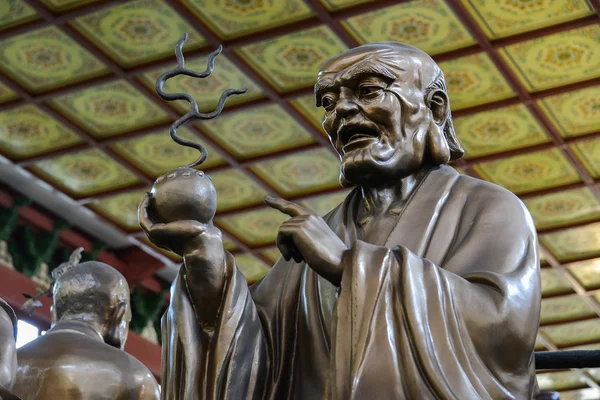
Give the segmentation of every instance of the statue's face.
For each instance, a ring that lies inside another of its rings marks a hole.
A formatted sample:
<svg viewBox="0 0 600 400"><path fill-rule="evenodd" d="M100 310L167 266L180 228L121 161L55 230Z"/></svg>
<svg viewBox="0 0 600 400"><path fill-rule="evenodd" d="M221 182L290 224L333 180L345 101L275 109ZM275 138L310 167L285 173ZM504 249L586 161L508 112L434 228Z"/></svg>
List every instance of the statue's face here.
<svg viewBox="0 0 600 400"><path fill-rule="evenodd" d="M421 167L425 145L425 137L431 114L426 107L424 94L416 81L423 78L418 69L423 67L409 57L369 52L352 51L327 62L319 74L315 90L317 101L325 110L323 126L342 161L342 173L345 179L355 185L370 186L405 177L415 172Z"/></svg>

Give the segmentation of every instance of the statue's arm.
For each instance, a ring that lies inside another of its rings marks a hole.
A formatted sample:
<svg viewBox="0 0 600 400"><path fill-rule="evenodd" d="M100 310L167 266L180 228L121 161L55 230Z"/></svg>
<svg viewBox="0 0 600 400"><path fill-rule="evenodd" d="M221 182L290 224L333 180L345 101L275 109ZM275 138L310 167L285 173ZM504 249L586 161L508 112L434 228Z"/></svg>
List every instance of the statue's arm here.
<svg viewBox="0 0 600 400"><path fill-rule="evenodd" d="M158 384L156 380L149 371L145 371L139 380L141 381L141 388L138 399L141 400L160 400L160 389Z"/></svg>

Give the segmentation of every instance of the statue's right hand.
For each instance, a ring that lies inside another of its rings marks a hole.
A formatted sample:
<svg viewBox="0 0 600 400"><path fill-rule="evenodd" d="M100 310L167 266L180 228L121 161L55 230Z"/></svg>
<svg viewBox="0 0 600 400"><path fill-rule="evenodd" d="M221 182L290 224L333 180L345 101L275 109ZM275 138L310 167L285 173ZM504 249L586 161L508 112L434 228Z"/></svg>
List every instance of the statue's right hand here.
<svg viewBox="0 0 600 400"><path fill-rule="evenodd" d="M140 226L143 230L150 241L158 247L171 251L183 257L198 250L213 252L223 252L221 233L217 228L211 225L207 225L194 220L185 220L166 223L155 223L149 216L148 208L149 206L149 195L145 194L138 208L138 215Z"/></svg>

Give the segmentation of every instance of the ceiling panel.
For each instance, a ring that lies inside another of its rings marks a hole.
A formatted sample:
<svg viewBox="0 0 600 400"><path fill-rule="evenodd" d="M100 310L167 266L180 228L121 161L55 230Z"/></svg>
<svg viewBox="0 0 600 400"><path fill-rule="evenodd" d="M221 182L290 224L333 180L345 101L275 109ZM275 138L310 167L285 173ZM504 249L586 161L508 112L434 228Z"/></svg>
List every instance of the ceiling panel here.
<svg viewBox="0 0 600 400"><path fill-rule="evenodd" d="M482 163L474 167L477 172L487 180L500 185L518 194L574 183L580 181L578 173L563 154L557 149L540 151Z"/></svg>
<svg viewBox="0 0 600 400"><path fill-rule="evenodd" d="M165 122L169 120L167 114L151 101L127 82L123 81L116 81L84 89L51 100L51 105L60 112L70 118L84 128L95 137L100 138L117 135Z"/></svg>
<svg viewBox="0 0 600 400"><path fill-rule="evenodd" d="M275 104L227 114L215 119L204 121L199 126L213 139L218 142L238 159L241 160L263 155L279 152L315 142L311 134L296 124L295 120L280 107Z"/></svg>
<svg viewBox="0 0 600 400"><path fill-rule="evenodd" d="M545 269L540 270L541 280L542 294L544 297L562 294L572 293L573 289L571 285L567 279L558 271L554 269Z"/></svg>
<svg viewBox="0 0 600 400"><path fill-rule="evenodd" d="M577 156L581 161L589 173L595 178L600 178L600 139L594 140L588 140L577 143L571 146L572 149Z"/></svg>
<svg viewBox="0 0 600 400"><path fill-rule="evenodd" d="M242 47L238 52L252 67L255 71L280 92L285 92L314 85L319 67L330 58L347 49L342 42L330 29L324 26L314 28L289 34Z"/></svg>
<svg viewBox="0 0 600 400"><path fill-rule="evenodd" d="M588 188L581 188L577 189L569 190L529 198L524 201L532 216L538 229L552 228L576 223L596 220L600 219L600 202L597 195L593 191Z"/></svg>
<svg viewBox="0 0 600 400"><path fill-rule="evenodd" d="M600 30L600 26L596 24L546 36L510 45L500 50L503 57L508 62L520 81L530 92L534 92L585 80L592 78L600 77Z"/></svg>
<svg viewBox="0 0 600 400"><path fill-rule="evenodd" d="M122 66L129 67L167 56L174 53L173 45L182 37L184 31L190 36L186 44L186 50L200 47L206 43L202 36L164 1L158 0L138 0L85 15L73 20L72 25L84 36L104 52L108 54Z"/></svg>
<svg viewBox="0 0 600 400"><path fill-rule="evenodd" d="M578 90L544 98L538 101L543 110L556 128L563 137L572 137L600 131L600 86L594 86L589 88Z"/></svg>
<svg viewBox="0 0 600 400"><path fill-rule="evenodd" d="M0 48L0 70L32 93L38 93L108 73L107 68L92 54L77 44L75 40L68 36L56 27L50 26L41 29L29 32L6 39L3 39Z"/></svg>
<svg viewBox="0 0 600 400"><path fill-rule="evenodd" d="M517 96L505 78L491 60L485 53L479 53L473 55L465 56L442 62L439 65L443 72L446 80L451 106L454 111L474 106L502 100Z"/></svg>
<svg viewBox="0 0 600 400"><path fill-rule="evenodd" d="M112 145L111 148L139 169L143 171L149 176L155 178L172 170L194 162L199 156L199 152L193 148L181 146L173 142L168 134L168 128L164 130L133 138L119 141ZM214 150L212 146L206 144L204 140L200 140L198 136L184 128L180 128L177 133L183 139L202 144L207 148L209 155L204 163L198 168L208 168L225 164L225 160Z"/></svg>
<svg viewBox="0 0 600 400"><path fill-rule="evenodd" d="M134 191L106 197L92 202L88 206L95 211L104 216L128 232L135 232L139 230L138 215L137 209L146 190Z"/></svg>
<svg viewBox="0 0 600 400"><path fill-rule="evenodd" d="M73 153L36 162L31 167L32 172L48 180L74 197L82 197L119 188L126 187L139 182L138 178L126 168L99 150L93 149Z"/></svg>
<svg viewBox="0 0 600 400"><path fill-rule="evenodd" d="M588 0L557 0L516 1L476 0L461 0L489 39L495 39L526 32L573 20L594 14L595 12Z"/></svg>
<svg viewBox="0 0 600 400"><path fill-rule="evenodd" d="M541 311L541 318L540 323L543 325L551 323L564 322L588 318L592 318L597 316L595 311L583 297L575 295L549 298L542 300Z"/></svg>
<svg viewBox="0 0 600 400"><path fill-rule="evenodd" d="M339 187L339 159L328 150L322 149L300 152L292 155L260 162L254 164L251 168L254 172L282 193L289 196L296 196L302 194Z"/></svg>
<svg viewBox="0 0 600 400"><path fill-rule="evenodd" d="M587 290L600 289L600 259L592 259L569 264L566 266L573 277Z"/></svg>
<svg viewBox="0 0 600 400"><path fill-rule="evenodd" d="M268 193L244 172L236 169L232 169L223 170L211 173L210 176L217 192L217 211L219 212L262 203L263 199Z"/></svg>
<svg viewBox="0 0 600 400"><path fill-rule="evenodd" d="M487 155L549 142L550 139L543 128L523 104L497 109L454 119L454 124L459 140L465 151L466 158L479 157Z"/></svg>
<svg viewBox="0 0 600 400"><path fill-rule="evenodd" d="M578 227L540 235L539 239L551 252L559 261L570 261L576 259L595 257L600 255L600 223L595 223Z"/></svg>
<svg viewBox="0 0 600 400"><path fill-rule="evenodd" d="M262 208L262 209L238 213L221 217L217 216L215 220L218 224L234 235L244 243L249 246L261 246L274 243L276 238L279 227L288 217L279 211L269 208Z"/></svg>
<svg viewBox="0 0 600 400"><path fill-rule="evenodd" d="M539 330L550 339L559 347L571 346L600 341L600 319L596 318L594 319L581 321L565 324L543 327Z"/></svg>
<svg viewBox="0 0 600 400"><path fill-rule="evenodd" d="M246 0L242 1L196 0L183 0L184 4L203 22L222 39L229 39L257 32L302 20L314 15L310 7L301 0L253 1Z"/></svg>
<svg viewBox="0 0 600 400"><path fill-rule="evenodd" d="M270 266L260 259L255 256L251 254L246 253L244 254L237 254L235 257L237 266L244 276L248 282L254 283L262 278L268 271Z"/></svg>
<svg viewBox="0 0 600 400"><path fill-rule="evenodd" d="M297 110L309 121L314 125L318 132L327 137L328 137L326 133L322 127L323 115L323 109L319 107L316 107L316 103L315 96L311 94L306 96L299 97L291 101L291 105Z"/></svg>
<svg viewBox="0 0 600 400"><path fill-rule="evenodd" d="M51 10L55 12L62 12L84 5L100 1L101 0L39 0Z"/></svg>
<svg viewBox="0 0 600 400"><path fill-rule="evenodd" d="M320 0L323 5L327 10L332 11L338 10L365 3L373 2L376 0Z"/></svg>
<svg viewBox="0 0 600 400"><path fill-rule="evenodd" d="M24 105L24 106L0 112L0 149L2 153L13 159L21 159L67 147L82 142L79 136L34 105Z"/></svg>
<svg viewBox="0 0 600 400"><path fill-rule="evenodd" d="M343 26L361 43L368 43L384 41L399 41L419 48L432 55L446 52L476 44L475 40L464 26L460 22L449 6L443 0L414 0L400 4L355 16L343 21Z"/></svg>
<svg viewBox="0 0 600 400"><path fill-rule="evenodd" d="M17 25L32 21L39 17L33 8L21 0L0 0L0 29L5 29Z"/></svg>

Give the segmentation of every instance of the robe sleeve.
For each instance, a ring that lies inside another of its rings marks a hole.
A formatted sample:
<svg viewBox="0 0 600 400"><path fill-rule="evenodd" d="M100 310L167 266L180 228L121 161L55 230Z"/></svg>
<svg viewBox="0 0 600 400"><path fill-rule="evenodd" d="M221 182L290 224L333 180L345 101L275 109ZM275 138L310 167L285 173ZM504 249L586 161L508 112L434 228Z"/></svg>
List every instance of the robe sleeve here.
<svg viewBox="0 0 600 400"><path fill-rule="evenodd" d="M264 397L267 375L269 366L263 331L254 302L252 300L248 286L243 276L237 269L233 257L227 252L226 263L229 278L226 283L216 323L213 327L203 327L196 323L194 308L202 306L192 304L187 285L184 267L172 287L171 303L162 320L163 341L162 400L260 399Z"/></svg>
<svg viewBox="0 0 600 400"><path fill-rule="evenodd" d="M529 215L523 204L511 194L483 196L462 215L454 239L440 265L415 254L401 244L391 249L357 241L344 257L345 266L337 309L336 366L347 366L336 371L336 398L361 398L377 392L377 388L396 381L396 396L407 398L470 399L512 399L531 398L535 385L533 350L539 322L540 290L536 233ZM386 365L380 372L376 371L379 365ZM429 246L444 245L433 242Z"/></svg>

